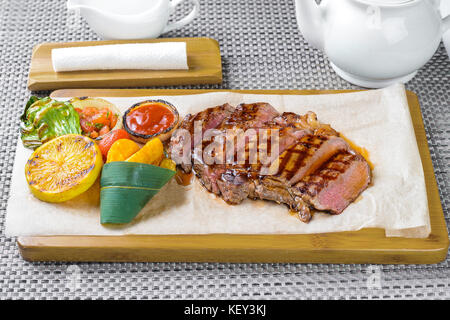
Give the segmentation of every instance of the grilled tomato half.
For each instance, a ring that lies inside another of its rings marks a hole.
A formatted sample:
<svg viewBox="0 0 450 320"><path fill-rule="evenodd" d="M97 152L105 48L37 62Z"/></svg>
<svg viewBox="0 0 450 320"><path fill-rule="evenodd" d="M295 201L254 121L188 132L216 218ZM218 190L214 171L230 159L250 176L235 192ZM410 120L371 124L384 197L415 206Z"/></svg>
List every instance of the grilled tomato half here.
<svg viewBox="0 0 450 320"><path fill-rule="evenodd" d="M80 98L74 98L69 101L78 113L79 115L81 128L83 134L93 139L96 139L105 135L111 131L122 127L122 119L120 111L115 105L101 98L96 98L82 97Z"/></svg>
<svg viewBox="0 0 450 320"><path fill-rule="evenodd" d="M68 134L54 139L46 143L34 151L34 152L27 162L25 168L25 174L30 190L34 196L43 201L50 202L63 202L72 199L86 191L92 186L100 174L103 163L102 159L102 155L98 146L95 142L86 136L74 134Z"/></svg>

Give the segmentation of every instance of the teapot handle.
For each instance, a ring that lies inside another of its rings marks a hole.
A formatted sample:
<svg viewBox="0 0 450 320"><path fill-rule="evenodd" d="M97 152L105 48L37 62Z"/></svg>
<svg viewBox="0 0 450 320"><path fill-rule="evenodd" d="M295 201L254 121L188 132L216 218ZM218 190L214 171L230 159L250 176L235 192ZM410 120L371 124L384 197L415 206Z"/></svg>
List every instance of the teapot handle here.
<svg viewBox="0 0 450 320"><path fill-rule="evenodd" d="M178 29L188 24L195 18L199 15L200 5L198 0L188 0L191 1L194 5L194 7L190 13L186 16L178 21L168 24L164 29L162 33L165 33L174 30ZM173 12L177 6L185 0L172 0L174 1L170 1L171 12Z"/></svg>
<svg viewBox="0 0 450 320"><path fill-rule="evenodd" d="M441 31L443 35L446 31L450 30L450 4L446 2L442 4L441 0L431 0L432 4L435 6L438 11L440 15L447 14L447 16L443 18L442 19L442 27Z"/></svg>

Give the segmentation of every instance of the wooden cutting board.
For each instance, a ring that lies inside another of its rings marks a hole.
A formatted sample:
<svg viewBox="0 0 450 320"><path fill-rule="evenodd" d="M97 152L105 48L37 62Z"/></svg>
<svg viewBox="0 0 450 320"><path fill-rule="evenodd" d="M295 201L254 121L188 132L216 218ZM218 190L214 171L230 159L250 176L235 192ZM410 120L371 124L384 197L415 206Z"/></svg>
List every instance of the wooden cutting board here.
<svg viewBox="0 0 450 320"><path fill-rule="evenodd" d="M19 249L24 259L32 261L137 261L164 262L243 262L288 263L367 263L390 264L426 264L437 263L445 259L449 244L448 234L427 142L418 98L413 92L407 92L408 101L425 174L431 224L431 235L426 239L386 238L382 229L365 229L358 231L321 234L287 235L248 235L226 234L194 235L138 235L116 236L57 236L23 237L18 238ZM52 97L96 96L103 97L122 97L162 95L168 96L223 91L229 91L258 94L320 94L341 93L350 91L278 90L146 90L78 90L60 90L53 93Z"/></svg>
<svg viewBox="0 0 450 320"><path fill-rule="evenodd" d="M222 82L222 68L219 44L216 40L209 38L171 38L169 39L156 39L142 40L73 42L63 43L43 43L34 47L32 54L28 83L29 90L50 90L64 88L100 88L152 86L208 84L217 84ZM55 48L89 46L131 43L154 43L157 42L186 42L189 70L104 70L63 72L57 73L52 69L51 50Z"/></svg>

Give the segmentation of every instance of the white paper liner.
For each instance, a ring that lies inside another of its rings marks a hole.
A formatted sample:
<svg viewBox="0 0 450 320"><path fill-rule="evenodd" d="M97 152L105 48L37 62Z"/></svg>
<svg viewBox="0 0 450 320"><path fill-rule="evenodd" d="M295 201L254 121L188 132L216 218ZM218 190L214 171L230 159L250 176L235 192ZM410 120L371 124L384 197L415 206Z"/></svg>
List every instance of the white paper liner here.
<svg viewBox="0 0 450 320"><path fill-rule="evenodd" d="M371 162L375 165L373 172L374 184L362 193L362 198L350 205L341 215L333 216L322 213L316 214L310 223L303 223L290 214L286 206L266 201L245 200L241 205L231 206L205 190L196 180L188 187L180 186L173 180L152 199L133 222L126 226L110 228L102 226L99 222L99 185L95 185L91 190L77 198L62 204L52 204L39 201L29 193L24 174L24 166L31 152L18 143L6 220L6 236L43 235L111 235L134 234L196 234L219 233L252 234L304 234L359 230L363 228L375 227L386 229L386 236L425 238L430 234L429 212L422 166L403 85L396 85L385 89L333 95L259 95L232 93L211 93L198 95L121 98L104 98L115 104L123 111L137 102L149 99L164 99L176 106L182 116L227 102L235 106L240 103L269 102L280 112L289 111L303 114L310 110L316 112L320 121L327 123L358 145L369 150Z"/></svg>

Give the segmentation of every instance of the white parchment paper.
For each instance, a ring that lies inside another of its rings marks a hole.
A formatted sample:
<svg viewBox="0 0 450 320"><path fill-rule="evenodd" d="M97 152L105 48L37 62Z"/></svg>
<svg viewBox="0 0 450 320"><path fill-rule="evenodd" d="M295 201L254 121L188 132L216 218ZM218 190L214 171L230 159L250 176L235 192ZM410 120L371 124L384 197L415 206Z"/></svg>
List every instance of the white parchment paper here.
<svg viewBox="0 0 450 320"><path fill-rule="evenodd" d="M154 197L131 224L112 228L102 226L99 222L99 187L98 183L87 192L77 198L62 204L53 204L42 202L32 196L28 189L24 174L24 166L31 152L18 143L7 210L6 236L41 235L111 235L134 234L196 234L219 233L258 234L297 234L348 231L371 227L386 229L386 236L427 237L430 232L429 212L422 166L403 85L396 85L385 89L333 95L257 95L233 93L211 93L195 95L122 98L104 98L116 104L123 112L134 103L148 99L164 99L176 106L182 116L228 102L235 106L240 103L269 102L280 112L291 111L301 114L314 110L321 122L328 123L358 145L369 150L371 162L375 165L373 172L374 184L364 192L359 200L352 204L339 216L317 213L309 224L303 223L289 213L287 207L270 202L246 200L240 206L229 206L219 198L205 191L197 181L186 187L180 186L173 180Z"/></svg>

